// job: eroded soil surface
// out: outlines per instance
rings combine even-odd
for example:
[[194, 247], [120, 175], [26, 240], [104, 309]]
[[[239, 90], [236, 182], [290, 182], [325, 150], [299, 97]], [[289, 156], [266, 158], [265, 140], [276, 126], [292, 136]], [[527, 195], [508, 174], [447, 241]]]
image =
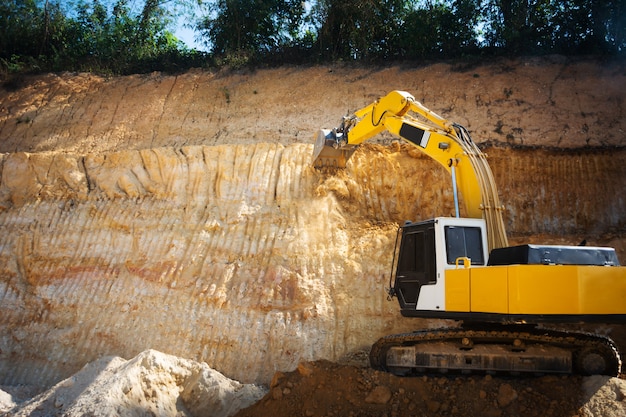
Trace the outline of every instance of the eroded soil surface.
[[[318, 173], [308, 165], [317, 129], [335, 127], [341, 118], [394, 89], [407, 90], [430, 109], [467, 127], [488, 154], [501, 193], [510, 243], [591, 244], [615, 246], [622, 263], [626, 263], [626, 65], [620, 61], [574, 60], [556, 56], [467, 64], [447, 63], [419, 66], [368, 67], [324, 66], [213, 73], [193, 71], [175, 76], [161, 74], [108, 78], [87, 74], [56, 74], [7, 80], [0, 90], [0, 328], [0, 385], [34, 385], [36, 393], [78, 372], [84, 365], [109, 354], [130, 358], [149, 348], [204, 363], [238, 381], [270, 386], [267, 396], [240, 416], [379, 416], [449, 415], [472, 416], [626, 416], [624, 381], [616, 378], [461, 376], [395, 377], [366, 368], [367, 346], [384, 334], [437, 325], [400, 317], [396, 304], [387, 302], [384, 293], [397, 223], [453, 213], [449, 180], [429, 159], [384, 133], [355, 154], [345, 173]], [[610, 335], [626, 353], [626, 333], [624, 325], [569, 326]], [[139, 405], [117, 411], [124, 416], [143, 410]], [[187, 414], [170, 398], [174, 415]]]

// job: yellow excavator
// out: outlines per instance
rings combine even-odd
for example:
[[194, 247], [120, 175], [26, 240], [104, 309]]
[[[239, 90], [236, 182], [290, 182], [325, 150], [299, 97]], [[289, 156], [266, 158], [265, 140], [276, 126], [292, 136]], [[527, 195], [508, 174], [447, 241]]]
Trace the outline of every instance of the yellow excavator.
[[[372, 367], [399, 375], [429, 372], [532, 374], [561, 373], [619, 375], [622, 360], [611, 338], [599, 335], [553, 328], [560, 323], [624, 323], [626, 319], [626, 267], [620, 266], [614, 249], [605, 247], [539, 245], [508, 246], [502, 214], [503, 210], [493, 176], [485, 156], [464, 128], [430, 111], [407, 92], [394, 91], [342, 120], [339, 127], [319, 132], [314, 148], [313, 166], [343, 169], [359, 144], [384, 131], [388, 131], [415, 146], [437, 162], [451, 174], [456, 216], [404, 223], [399, 229], [392, 261], [389, 295], [398, 298], [402, 316], [456, 320], [460, 325], [437, 329], [429, 329], [383, 337], [372, 346], [370, 360]], [[460, 216], [459, 192], [463, 196], [465, 218]]]

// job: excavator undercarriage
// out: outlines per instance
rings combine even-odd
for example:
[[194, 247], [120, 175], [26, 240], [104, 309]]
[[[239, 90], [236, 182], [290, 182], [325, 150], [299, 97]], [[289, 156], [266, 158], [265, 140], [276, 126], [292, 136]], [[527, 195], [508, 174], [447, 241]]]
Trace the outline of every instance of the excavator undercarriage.
[[620, 373], [621, 362], [617, 349], [609, 338], [593, 334], [545, 329], [523, 324], [487, 326], [483, 324], [474, 326], [468, 325], [459, 328], [429, 329], [411, 333], [391, 335], [380, 339], [373, 346], [370, 353], [370, 361], [373, 368], [402, 376], [418, 373], [457, 373], [466, 374], [477, 373], [517, 375], [568, 374], [592, 375], [597, 374], [616, 376]]

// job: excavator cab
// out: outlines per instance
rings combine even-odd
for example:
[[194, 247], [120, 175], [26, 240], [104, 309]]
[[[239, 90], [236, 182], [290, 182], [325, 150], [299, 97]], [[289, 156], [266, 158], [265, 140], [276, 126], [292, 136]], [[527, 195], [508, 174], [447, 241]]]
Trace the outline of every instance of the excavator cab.
[[397, 296], [403, 316], [415, 316], [418, 311], [432, 311], [433, 314], [446, 312], [445, 293], [445, 270], [456, 268], [460, 264], [468, 263], [474, 266], [486, 266], [487, 258], [486, 225], [483, 219], [453, 218], [440, 217], [420, 222], [407, 222], [399, 228], [396, 249], [394, 253], [393, 265], [395, 266], [394, 284], [390, 291], [390, 295]]

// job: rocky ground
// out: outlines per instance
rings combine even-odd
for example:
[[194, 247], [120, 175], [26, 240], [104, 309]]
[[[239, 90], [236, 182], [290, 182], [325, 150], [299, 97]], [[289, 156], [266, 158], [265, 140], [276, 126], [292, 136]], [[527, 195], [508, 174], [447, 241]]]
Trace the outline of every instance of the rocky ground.
[[360, 367], [344, 366], [329, 362], [301, 363], [295, 372], [287, 373], [277, 373], [272, 380], [269, 393], [258, 403], [238, 413], [237, 417], [290, 416], [407, 416], [483, 416], [487, 417], [520, 416], [626, 416], [626, 382], [615, 378], [601, 377], [570, 377], [550, 376], [523, 378], [480, 376], [426, 376], [402, 378]]
[[[251, 404], [267, 391], [264, 398], [239, 414], [252, 416], [447, 415], [483, 416], [625, 416], [625, 381], [619, 378], [460, 376], [395, 377], [366, 368], [367, 346], [383, 335], [441, 323], [402, 318], [384, 294], [397, 223], [452, 213], [449, 179], [426, 158], [384, 134], [355, 154], [346, 172], [325, 175], [310, 168], [311, 145], [319, 128], [334, 127], [342, 117], [394, 89], [408, 90], [432, 110], [466, 126], [487, 153], [499, 186], [511, 243], [532, 242], [575, 244], [586, 238], [590, 244], [614, 245], [623, 263], [626, 258], [626, 119], [624, 115], [626, 68], [624, 62], [548, 57], [483, 62], [383, 67], [315, 66], [214, 73], [193, 71], [175, 76], [157, 74], [112, 78], [83, 74], [53, 74], [4, 80], [0, 94], [0, 410], [12, 415], [220, 415], [216, 404], [193, 400], [189, 386], [192, 373], [216, 371], [236, 381], [223, 383], [235, 391], [262, 387], [248, 397]], [[626, 352], [626, 326], [603, 325], [584, 329], [610, 335]], [[197, 386], [207, 393], [208, 379]]]
[[203, 364], [154, 351], [147, 351], [128, 361], [118, 357], [104, 357], [87, 365], [79, 372], [38, 395], [29, 386], [2, 386], [0, 390], [0, 415], [17, 417], [62, 416], [71, 417], [94, 416], [172, 416], [181, 417], [204, 416], [224, 417], [317, 416], [479, 416], [620, 417], [626, 415], [626, 380], [601, 376], [587, 377], [565, 376], [503, 377], [487, 375], [468, 376], [452, 375], [432, 375], [401, 378], [362, 366], [363, 357], [352, 357], [353, 365], [326, 361], [301, 362], [293, 372], [277, 372], [267, 386], [245, 385], [229, 379]]

